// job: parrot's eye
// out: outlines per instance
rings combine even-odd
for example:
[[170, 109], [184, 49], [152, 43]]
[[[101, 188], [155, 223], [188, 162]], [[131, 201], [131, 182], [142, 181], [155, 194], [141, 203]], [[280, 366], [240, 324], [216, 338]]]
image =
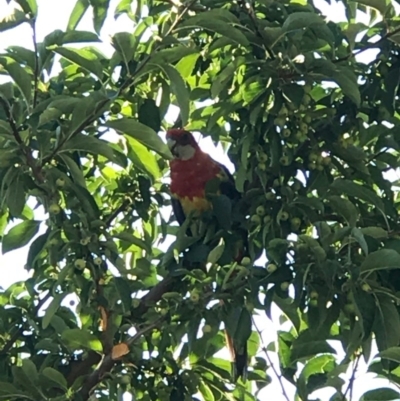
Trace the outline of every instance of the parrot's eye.
[[181, 140], [185, 143], [188, 143], [190, 138], [189, 139], [189, 135], [188, 133], [184, 133], [181, 138], [183, 139]]

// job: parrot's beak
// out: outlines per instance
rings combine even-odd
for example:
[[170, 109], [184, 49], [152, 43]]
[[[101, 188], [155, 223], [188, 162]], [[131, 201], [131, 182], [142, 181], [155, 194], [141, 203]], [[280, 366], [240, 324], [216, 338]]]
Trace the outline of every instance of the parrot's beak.
[[174, 156], [177, 156], [175, 147], [176, 149], [177, 142], [174, 140], [170, 138], [168, 138], [167, 141], [167, 145], [171, 152]]

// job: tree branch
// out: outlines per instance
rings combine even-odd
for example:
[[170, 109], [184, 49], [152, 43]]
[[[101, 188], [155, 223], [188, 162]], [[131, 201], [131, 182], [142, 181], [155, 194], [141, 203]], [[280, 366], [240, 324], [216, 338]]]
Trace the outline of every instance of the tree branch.
[[11, 349], [16, 341], [17, 341], [19, 337], [22, 333], [24, 329], [24, 324], [22, 324], [14, 333], [7, 342], [1, 350], [0, 352], [0, 356], [7, 354]]
[[334, 60], [332, 61], [335, 63], [348, 60], [349, 59], [356, 56], [369, 49], [379, 47], [379, 45], [391, 37], [399, 33], [400, 33], [400, 28], [396, 28], [396, 29], [383, 35], [378, 41], [372, 43], [368, 43], [364, 48], [360, 49], [357, 50], [344, 57]]
[[261, 332], [257, 326], [253, 317], [252, 316], [252, 321], [255, 328], [260, 338], [261, 346], [262, 344], [262, 349], [264, 352], [266, 356], [267, 360], [275, 375], [280, 385], [282, 393], [284, 397], [287, 401], [291, 401], [287, 393], [286, 392], [283, 382], [281, 374], [278, 372], [269, 356], [268, 352], [262, 337]]
[[357, 373], [358, 364], [361, 358], [361, 354], [359, 354], [353, 362], [353, 370], [347, 387], [344, 393], [343, 394], [342, 400], [345, 401], [346, 401], [346, 397], [349, 392], [350, 394], [350, 401], [352, 401], [353, 395], [353, 387], [355, 379], [356, 371]]
[[251, 5], [251, 0], [249, 1], [245, 0], [241, 0], [240, 2], [244, 10], [248, 15], [253, 25], [253, 27], [257, 36], [262, 40], [264, 49], [268, 55], [271, 59], [275, 59], [274, 53], [273, 53], [272, 49], [267, 46], [264, 42], [265, 42], [264, 37], [261, 31], [260, 31], [258, 23], [256, 14], [252, 4]]
[[36, 21], [34, 18], [31, 23], [32, 28], [33, 42], [35, 58], [34, 75], [34, 86], [33, 101], [32, 106], [33, 110], [36, 107], [37, 103], [38, 92], [39, 72], [39, 60], [37, 43], [36, 26]]
[[119, 207], [117, 208], [106, 217], [105, 217], [104, 222], [108, 227], [119, 214], [127, 209], [132, 203], [132, 201], [128, 199], [125, 199]]
[[[83, 400], [87, 400], [92, 392], [95, 386], [100, 383], [104, 375], [111, 371], [113, 367], [118, 361], [118, 359], [113, 359], [111, 350], [103, 359], [101, 363], [98, 367], [93, 373], [89, 375], [84, 384], [82, 388], [78, 393]], [[162, 317], [153, 322], [148, 325], [137, 331], [137, 333], [129, 338], [125, 343], [129, 346], [142, 337], [143, 335], [159, 326], [164, 320], [164, 317]]]
[[8, 103], [5, 99], [0, 96], [0, 103], [5, 113], [7, 120], [8, 124], [9, 124], [13, 134], [15, 140], [20, 147], [26, 159], [28, 167], [30, 167], [32, 171], [34, 177], [38, 183], [43, 183], [44, 179], [43, 174], [42, 176], [41, 166], [36, 163], [36, 161], [32, 155], [32, 151], [24, 142], [20, 134], [16, 123], [13, 117], [11, 109]]

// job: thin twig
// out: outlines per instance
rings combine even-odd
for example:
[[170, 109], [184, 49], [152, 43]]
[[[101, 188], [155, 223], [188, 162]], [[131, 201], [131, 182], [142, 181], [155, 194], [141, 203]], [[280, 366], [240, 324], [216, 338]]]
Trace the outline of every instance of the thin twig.
[[348, 393], [350, 393], [350, 397], [349, 401], [352, 401], [353, 395], [353, 386], [355, 379], [356, 371], [357, 373], [358, 364], [361, 358], [361, 354], [359, 354], [353, 362], [353, 370], [347, 387], [344, 393], [343, 394], [342, 400], [345, 401], [346, 401], [346, 397]]
[[368, 43], [364, 48], [360, 49], [357, 50], [344, 57], [334, 60], [332, 61], [335, 63], [348, 60], [349, 59], [356, 56], [369, 49], [379, 47], [379, 45], [391, 37], [399, 33], [400, 33], [400, 28], [396, 28], [396, 29], [384, 35], [377, 41], [372, 43]]
[[14, 333], [6, 343], [2, 349], [0, 351], [0, 356], [7, 354], [12, 348], [19, 337], [22, 333], [24, 329], [24, 324], [22, 324]]
[[148, 325], [137, 331], [137, 333], [129, 338], [125, 343], [129, 346], [131, 345], [141, 337], [148, 332], [158, 327], [165, 319], [165, 317], [163, 316]]
[[125, 199], [119, 207], [117, 208], [107, 216], [105, 217], [104, 222], [108, 227], [119, 214], [127, 209], [132, 203], [132, 201], [128, 199]]
[[[42, 165], [44, 165], [51, 161], [57, 154], [67, 141], [71, 139], [77, 135], [87, 127], [87, 125], [91, 123], [95, 120], [98, 109], [99, 110], [103, 107], [111, 100], [106, 99], [99, 103], [99, 104], [95, 111], [85, 118], [82, 122], [71, 134], [64, 137], [53, 150], [50, 155], [43, 159]], [[145, 67], [151, 58], [158, 49], [156, 47], [145, 59], [132, 76], [119, 88], [118, 95], [120, 95], [123, 91], [127, 89], [133, 84], [135, 76]], [[177, 25], [181, 20], [186, 13], [197, 0], [193, 0], [187, 4], [183, 10], [177, 17], [165, 35], [165, 37], [171, 34]]]
[[33, 42], [35, 58], [34, 75], [34, 85], [33, 102], [32, 106], [33, 110], [36, 107], [37, 103], [38, 92], [39, 72], [39, 59], [37, 43], [36, 26], [36, 19], [33, 19], [31, 23], [32, 28]]
[[254, 9], [252, 3], [251, 5], [251, 0], [249, 1], [245, 0], [241, 0], [242, 7], [249, 17], [252, 22], [256, 35], [262, 40], [264, 49], [266, 51], [268, 55], [271, 59], [275, 59], [274, 53], [273, 53], [272, 49], [267, 46], [264, 42], [265, 42], [264, 37], [261, 32], [259, 28], [259, 25], [257, 21], [257, 17]]
[[287, 393], [286, 392], [283, 382], [281, 374], [277, 371], [269, 355], [266, 347], [262, 337], [261, 332], [257, 326], [253, 317], [252, 316], [252, 321], [255, 328], [260, 338], [261, 346], [262, 344], [262, 349], [264, 352], [266, 356], [268, 362], [279, 382], [283, 396], [287, 401], [291, 401]]
[[41, 166], [37, 165], [36, 161], [32, 155], [31, 149], [25, 144], [19, 132], [16, 122], [13, 117], [11, 109], [8, 103], [5, 99], [0, 96], [0, 103], [4, 111], [9, 125], [12, 131], [15, 140], [20, 147], [26, 159], [28, 167], [30, 167], [32, 171], [33, 175], [36, 179], [38, 183], [42, 183], [44, 180], [41, 170]]
[[[82, 388], [79, 392], [79, 394], [82, 400], [87, 400], [94, 389], [101, 381], [104, 375], [110, 372], [114, 365], [118, 360], [112, 358], [112, 352], [111, 352], [105, 356], [100, 364], [97, 369], [90, 374], [86, 380]], [[128, 346], [131, 345], [141, 337], [148, 332], [159, 326], [164, 320], [164, 316], [151, 323], [147, 326], [139, 330], [136, 334], [131, 337], [125, 342]]]
[[[198, 0], [193, 0], [187, 4], [184, 8], [180, 14], [178, 14], [175, 20], [171, 25], [167, 32], [165, 33], [164, 38], [169, 36], [173, 31], [186, 13], [189, 11], [192, 6]], [[156, 52], [158, 49], [157, 45], [148, 55], [142, 62], [135, 71], [130, 83], [124, 87], [124, 84], [121, 88], [121, 90], [126, 89], [133, 83], [134, 79], [134, 77], [138, 75], [141, 70], [145, 67], [151, 58]]]

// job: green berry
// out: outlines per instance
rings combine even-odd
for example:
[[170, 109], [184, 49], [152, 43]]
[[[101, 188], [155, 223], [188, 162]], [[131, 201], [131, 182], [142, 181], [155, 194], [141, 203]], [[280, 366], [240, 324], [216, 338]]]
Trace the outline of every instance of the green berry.
[[325, 166], [329, 166], [331, 164], [332, 160], [330, 156], [326, 156], [328, 157], [324, 157], [322, 162]]
[[59, 214], [61, 210], [60, 206], [59, 205], [54, 203], [49, 206], [49, 213], [55, 215]]
[[265, 210], [264, 206], [261, 205], [257, 207], [256, 210], [256, 214], [262, 217], [263, 216], [265, 215]]
[[281, 165], [285, 166], [289, 166], [290, 164], [290, 160], [288, 156], [281, 156], [279, 160]]
[[93, 262], [95, 263], [93, 264], [100, 266], [102, 263], [103, 262], [101, 257], [96, 257], [97, 258], [94, 258]]
[[257, 152], [257, 160], [262, 163], [266, 163], [268, 160], [268, 156], [267, 154], [263, 152], [259, 152], [258, 154]]
[[285, 138], [289, 138], [291, 134], [291, 130], [287, 128], [285, 128], [284, 130], [283, 128], [282, 135]]
[[281, 117], [278, 117], [274, 119], [274, 125], [278, 127], [283, 128], [286, 122], [286, 119]]
[[241, 261], [241, 265], [244, 266], [249, 266], [251, 263], [251, 259], [248, 257], [243, 257]]
[[306, 106], [308, 106], [310, 104], [311, 100], [311, 99], [310, 95], [306, 94], [305, 94], [302, 99], [302, 104]]
[[293, 217], [291, 220], [291, 225], [293, 229], [298, 229], [300, 227], [301, 223], [301, 219], [297, 217]]
[[121, 112], [121, 107], [119, 103], [113, 103], [110, 109], [111, 113], [113, 114], [117, 114]]
[[202, 330], [204, 334], [207, 334], [212, 332], [212, 327], [209, 325], [207, 324], [203, 326]]
[[288, 115], [288, 108], [287, 110], [286, 106], [283, 105], [280, 110], [278, 114], [280, 115], [278, 116], [287, 117]]
[[307, 134], [308, 132], [308, 126], [305, 122], [301, 122], [299, 125], [299, 127], [300, 131], [304, 134]]
[[318, 158], [318, 154], [314, 152], [313, 152], [309, 154], [309, 158], [308, 156], [310, 162], [317, 162]]
[[85, 237], [87, 238], [83, 238], [80, 240], [80, 244], [83, 246], [85, 246], [89, 244], [90, 242], [90, 237]]
[[266, 200], [271, 201], [275, 200], [276, 196], [274, 192], [270, 191], [265, 194]]
[[60, 188], [65, 186], [65, 182], [64, 178], [58, 178], [56, 181], [56, 182], [57, 187], [61, 187]]
[[74, 263], [75, 268], [80, 269], [78, 270], [83, 270], [86, 266], [86, 261], [83, 259], [76, 259]]
[[260, 171], [266, 171], [267, 167], [268, 166], [264, 163], [258, 163], [258, 166], [257, 166]]
[[270, 223], [271, 219], [271, 216], [267, 215], [265, 217], [264, 215], [263, 222], [265, 224], [266, 224]]
[[194, 303], [195, 303], [199, 302], [200, 298], [200, 296], [198, 292], [196, 291], [192, 291], [190, 294], [190, 300]]
[[288, 282], [282, 282], [280, 285], [281, 290], [283, 291], [287, 291], [290, 285], [290, 283]]
[[259, 215], [255, 214], [253, 216], [252, 214], [250, 221], [255, 224], [260, 225], [261, 223], [261, 219]]
[[283, 221], [287, 221], [289, 218], [289, 213], [286, 212], [286, 211], [282, 211], [284, 212], [281, 212], [280, 216], [280, 220]]
[[277, 266], [276, 264], [271, 263], [267, 265], [266, 269], [268, 273], [272, 273], [276, 271], [278, 267]]

